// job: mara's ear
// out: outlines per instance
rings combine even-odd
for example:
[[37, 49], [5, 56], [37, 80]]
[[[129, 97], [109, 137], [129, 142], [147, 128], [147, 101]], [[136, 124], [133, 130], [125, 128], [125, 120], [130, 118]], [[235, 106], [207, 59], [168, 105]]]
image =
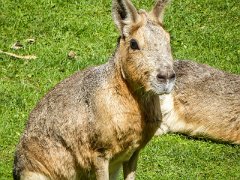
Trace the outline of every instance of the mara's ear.
[[131, 26], [140, 21], [140, 16], [137, 11], [133, 4], [132, 4], [130, 0], [113, 0], [112, 5], [112, 13], [113, 19], [117, 27], [121, 33], [121, 35], [126, 36], [129, 34], [131, 27]]
[[150, 14], [151, 14], [152, 17], [156, 19], [154, 20], [156, 20], [161, 23], [163, 22], [163, 17], [165, 8], [170, 1], [171, 0], [157, 0], [156, 4], [155, 5]]

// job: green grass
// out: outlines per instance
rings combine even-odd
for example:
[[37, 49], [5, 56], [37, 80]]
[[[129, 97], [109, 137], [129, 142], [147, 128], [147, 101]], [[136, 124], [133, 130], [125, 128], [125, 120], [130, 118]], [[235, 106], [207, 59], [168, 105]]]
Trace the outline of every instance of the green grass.
[[[118, 34], [111, 19], [111, 0], [70, 0], [66, 1], [54, 0], [17, 0], [13, 1], [5, 0], [0, 0], [0, 50], [22, 54], [35, 54], [38, 58], [34, 60], [22, 60], [11, 58], [5, 55], [0, 54], [0, 180], [12, 179], [13, 154], [30, 112], [45, 93], [61, 80], [78, 70], [90, 66], [105, 63], [115, 48]], [[165, 21], [165, 27], [171, 33], [173, 56], [178, 59], [192, 59], [199, 62], [204, 63], [229, 72], [240, 74], [240, 5], [239, 0], [193, 0], [179, 1], [175, 0], [166, 12]], [[180, 135], [166, 135], [158, 138], [154, 138], [141, 154], [137, 174], [137, 179], [240, 179], [240, 146], [234, 146], [226, 144], [220, 144], [208, 141], [190, 139]], [[153, 1], [146, 0], [134, 1], [137, 7], [150, 10]], [[24, 49], [14, 51], [9, 47], [18, 40], [24, 44]], [[67, 54], [71, 49], [78, 54], [75, 60], [68, 59]], [[26, 38], [35, 38], [37, 43], [31, 44], [25, 43]]]

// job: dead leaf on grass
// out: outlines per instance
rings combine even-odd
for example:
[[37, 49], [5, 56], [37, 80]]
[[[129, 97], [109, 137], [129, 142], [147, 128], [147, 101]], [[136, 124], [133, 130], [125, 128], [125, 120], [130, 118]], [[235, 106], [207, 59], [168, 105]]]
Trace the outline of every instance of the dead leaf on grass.
[[19, 42], [21, 41], [18, 41], [14, 43], [11, 48], [15, 50], [18, 50], [23, 48], [24, 46]]
[[29, 44], [34, 44], [35, 43], [35, 39], [33, 38], [28, 38], [30, 39], [26, 39], [26, 42]]
[[74, 51], [70, 51], [68, 54], [68, 58], [71, 59], [75, 59], [76, 57], [76, 53]]

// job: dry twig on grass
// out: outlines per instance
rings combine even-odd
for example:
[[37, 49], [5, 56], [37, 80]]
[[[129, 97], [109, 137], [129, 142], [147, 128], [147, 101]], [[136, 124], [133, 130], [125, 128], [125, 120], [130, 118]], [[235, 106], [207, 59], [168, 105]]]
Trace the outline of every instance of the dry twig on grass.
[[5, 52], [1, 50], [0, 51], [1, 54], [5, 54], [11, 57], [14, 57], [15, 58], [27, 60], [36, 59], [37, 57], [33, 55], [23, 55], [25, 56], [15, 54], [13, 53]]

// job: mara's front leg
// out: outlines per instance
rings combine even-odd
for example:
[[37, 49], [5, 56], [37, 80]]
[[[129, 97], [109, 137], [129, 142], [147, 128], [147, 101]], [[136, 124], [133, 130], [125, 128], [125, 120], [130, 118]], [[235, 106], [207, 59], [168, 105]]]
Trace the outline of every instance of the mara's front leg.
[[109, 160], [108, 160], [103, 157], [97, 157], [94, 162], [94, 168], [95, 172], [96, 180], [109, 180]]
[[134, 153], [129, 160], [129, 161], [123, 163], [123, 167], [124, 179], [127, 180], [133, 180], [135, 179], [137, 164], [138, 157], [139, 155], [139, 151], [138, 151], [134, 152]]

